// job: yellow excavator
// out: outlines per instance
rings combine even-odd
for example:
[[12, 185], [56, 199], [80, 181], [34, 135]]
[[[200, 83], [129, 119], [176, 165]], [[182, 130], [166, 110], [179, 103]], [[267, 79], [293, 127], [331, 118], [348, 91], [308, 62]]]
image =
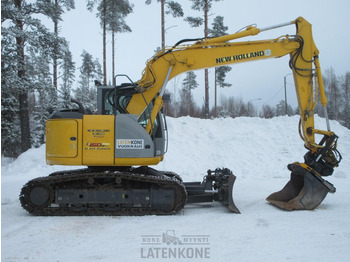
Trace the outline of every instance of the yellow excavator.
[[[250, 26], [236, 33], [213, 38], [185, 39], [170, 47], [157, 52], [147, 63], [140, 81], [134, 82], [128, 78], [129, 82], [116, 86], [97, 86], [98, 98], [98, 114], [88, 113], [79, 101], [74, 101], [79, 107], [75, 109], [66, 109], [54, 113], [47, 122], [46, 131], [46, 161], [50, 165], [88, 166], [85, 168], [58, 172], [31, 180], [21, 190], [20, 201], [23, 208], [34, 215], [125, 215], [174, 214], [183, 208], [186, 203], [194, 203], [220, 201], [233, 212], [240, 213], [234, 203], [232, 192], [236, 176], [228, 169], [223, 167], [208, 171], [202, 182], [183, 182], [179, 175], [169, 171], [160, 171], [150, 167], [162, 161], [167, 149], [167, 130], [165, 118], [162, 111], [164, 92], [168, 81], [178, 75], [187, 71], [279, 57], [290, 55], [289, 65], [293, 73], [300, 114], [299, 132], [307, 151], [304, 157], [304, 163], [295, 162], [287, 166], [292, 173], [290, 180], [281, 191], [271, 194], [266, 201], [284, 210], [311, 210], [316, 208], [328, 194], [336, 191], [335, 187], [321, 177], [331, 175], [341, 160], [341, 154], [336, 150], [338, 137], [331, 131], [326, 109], [327, 100], [324, 88], [319, 60], [319, 52], [313, 40], [311, 24], [300, 16], [294, 21], [266, 28]], [[284, 35], [275, 39], [242, 42], [235, 40], [249, 36], [258, 35], [260, 32], [294, 24], [296, 28], [296, 35]], [[327, 130], [314, 129], [314, 108], [319, 99], [324, 108]], [[319, 136], [319, 142], [316, 142], [315, 136]]]

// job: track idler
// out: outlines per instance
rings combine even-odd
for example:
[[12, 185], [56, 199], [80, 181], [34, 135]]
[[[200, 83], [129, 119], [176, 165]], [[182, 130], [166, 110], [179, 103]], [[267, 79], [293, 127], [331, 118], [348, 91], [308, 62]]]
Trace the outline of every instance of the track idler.
[[292, 171], [290, 180], [281, 191], [276, 192], [270, 195], [266, 200], [272, 204], [282, 209], [290, 211], [293, 210], [312, 210], [319, 206], [324, 199], [328, 193], [335, 193], [336, 189], [332, 184], [322, 178], [319, 174], [306, 164], [302, 163], [295, 163], [288, 165], [288, 169]]

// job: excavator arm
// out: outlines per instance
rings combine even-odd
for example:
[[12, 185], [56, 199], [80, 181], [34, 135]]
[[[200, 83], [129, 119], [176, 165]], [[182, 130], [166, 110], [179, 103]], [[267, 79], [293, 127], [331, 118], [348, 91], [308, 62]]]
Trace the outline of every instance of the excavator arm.
[[[330, 129], [326, 108], [327, 101], [322, 78], [319, 57], [319, 52], [313, 40], [311, 24], [300, 16], [295, 20], [288, 23], [261, 29], [250, 26], [240, 32], [215, 38], [188, 40], [181, 41], [173, 47], [165, 49], [155, 54], [146, 64], [141, 80], [137, 82], [137, 92], [130, 100], [125, 111], [139, 116], [147, 112], [148, 120], [146, 131], [151, 134], [155, 119], [163, 104], [162, 96], [168, 81], [178, 75], [187, 71], [220, 66], [244, 62], [250, 62], [272, 58], [278, 58], [290, 54], [290, 60], [289, 64], [293, 74], [298, 102], [300, 117], [299, 133], [304, 142], [305, 147], [309, 150], [305, 157], [305, 163], [294, 163], [288, 166], [292, 173], [291, 181], [287, 184], [286, 189], [271, 195], [267, 198], [268, 201], [284, 209], [313, 209], [320, 204], [328, 192], [335, 193], [334, 186], [320, 177], [331, 174], [342, 158], [336, 148], [338, 138]], [[262, 32], [295, 23], [296, 29], [295, 35], [285, 35], [274, 39], [242, 42], [232, 41], [249, 36], [257, 35]], [[327, 130], [314, 129], [314, 110], [319, 97], [325, 112]], [[320, 142], [316, 142], [315, 135], [322, 136]], [[190, 45], [182, 44], [190, 41], [196, 42]]]
[[[191, 45], [184, 45], [178, 44], [171, 48], [165, 49], [155, 54], [147, 63], [141, 79], [137, 83], [138, 92], [133, 95], [125, 110], [130, 114], [135, 114], [139, 116], [148, 108], [149, 104], [153, 103], [152, 113], [149, 121], [154, 122], [154, 117], [162, 107], [162, 95], [168, 81], [178, 75], [188, 71], [220, 66], [244, 62], [250, 62], [272, 58], [278, 58], [290, 54], [290, 66], [293, 72], [300, 113], [301, 117], [302, 133], [307, 148], [312, 150], [319, 147], [315, 142], [314, 134], [320, 132], [314, 129], [313, 113], [316, 103], [316, 97], [319, 91], [322, 105], [325, 107], [327, 103], [327, 99], [325, 94], [318, 56], [319, 52], [313, 40], [311, 28], [311, 24], [304, 19], [300, 17], [294, 21], [277, 26], [278, 27], [292, 24], [296, 25], [297, 31], [295, 35], [291, 36], [286, 35], [274, 39], [258, 41], [236, 42], [231, 41], [234, 40], [259, 34], [261, 32], [275, 28], [276, 27], [265, 28], [261, 29], [249, 26], [244, 31], [233, 34], [215, 38], [203, 39], [198, 41]], [[147, 126], [147, 131], [151, 133], [152, 122]], [[314, 87], [314, 78], [316, 78], [316, 82], [318, 89]]]

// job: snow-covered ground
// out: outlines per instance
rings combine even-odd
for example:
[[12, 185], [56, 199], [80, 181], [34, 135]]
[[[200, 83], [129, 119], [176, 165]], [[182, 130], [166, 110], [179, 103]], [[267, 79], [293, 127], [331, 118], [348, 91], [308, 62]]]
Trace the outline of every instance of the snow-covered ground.
[[[297, 161], [302, 162], [305, 151], [297, 129], [299, 118], [295, 117], [279, 117], [268, 120], [257, 118], [245, 118], [204, 120], [189, 118], [168, 119], [169, 137], [169, 149], [164, 161], [156, 168], [176, 172], [182, 176], [185, 181], [201, 181], [207, 170], [222, 167], [230, 168], [237, 177], [234, 189], [234, 201], [242, 214], [232, 214], [218, 202], [202, 205], [189, 205], [179, 214], [171, 216], [121, 217], [37, 217], [30, 215], [21, 208], [18, 198], [21, 187], [30, 179], [70, 167], [50, 166], [45, 165], [45, 147], [29, 150], [13, 162], [2, 161], [1, 207], [2, 261], [155, 261], [255, 261], [350, 261], [350, 179], [348, 175], [350, 170], [350, 131], [335, 121], [331, 121], [332, 130], [340, 137], [338, 148], [344, 158], [332, 176], [327, 179], [337, 187], [336, 194], [329, 194], [320, 206], [314, 211], [282, 211], [267, 203], [265, 199], [270, 193], [280, 190], [289, 180], [287, 164]], [[163, 243], [162, 233], [174, 234], [183, 243], [176, 245]], [[317, 127], [325, 129], [324, 120], [316, 117]]]

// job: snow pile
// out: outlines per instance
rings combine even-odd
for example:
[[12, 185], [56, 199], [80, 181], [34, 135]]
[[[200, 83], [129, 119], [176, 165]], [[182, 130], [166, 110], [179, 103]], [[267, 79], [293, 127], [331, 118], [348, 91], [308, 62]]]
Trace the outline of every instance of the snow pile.
[[[172, 216], [122, 217], [33, 217], [21, 208], [18, 198], [21, 187], [30, 179], [72, 167], [50, 166], [45, 165], [45, 147], [29, 150], [13, 162], [2, 161], [2, 261], [153, 261], [157, 259], [164, 261], [188, 261], [192, 259], [199, 261], [231, 261], [236, 259], [240, 261], [349, 261], [350, 229], [348, 218], [350, 214], [350, 205], [347, 199], [350, 192], [350, 181], [347, 175], [350, 169], [350, 131], [335, 121], [331, 121], [332, 130], [340, 137], [338, 148], [344, 158], [332, 177], [326, 178], [338, 188], [335, 194], [329, 194], [321, 205], [313, 211], [284, 212], [270, 205], [264, 200], [269, 194], [282, 188], [290, 178], [286, 165], [296, 161], [302, 162], [305, 151], [297, 129], [299, 119], [295, 116], [274, 118], [269, 120], [257, 118], [246, 118], [203, 120], [186, 117], [176, 119], [168, 118], [169, 140], [169, 148], [164, 160], [157, 168], [177, 172], [186, 181], [201, 181], [207, 170], [222, 167], [230, 168], [237, 177], [234, 190], [234, 202], [243, 214], [238, 215], [230, 213], [217, 202], [203, 205], [189, 205], [179, 214]], [[177, 238], [182, 240], [182, 245], [167, 245], [162, 242], [162, 233], [173, 232]], [[316, 127], [324, 129], [324, 120], [316, 117]], [[187, 241], [203, 241], [196, 244]]]

